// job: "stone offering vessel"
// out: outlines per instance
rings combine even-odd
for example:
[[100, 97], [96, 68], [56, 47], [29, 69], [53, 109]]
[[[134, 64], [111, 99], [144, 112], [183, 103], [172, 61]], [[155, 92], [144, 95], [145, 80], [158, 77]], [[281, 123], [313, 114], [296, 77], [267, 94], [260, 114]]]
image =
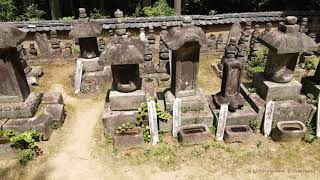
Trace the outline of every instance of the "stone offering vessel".
[[299, 56], [299, 53], [304, 52], [316, 51], [318, 47], [314, 41], [304, 33], [299, 32], [300, 26], [296, 24], [297, 22], [297, 18], [292, 16], [286, 17], [285, 23], [280, 23], [278, 29], [270, 32], [259, 38], [258, 39], [262, 44], [269, 48], [269, 52], [264, 73], [267, 79], [273, 82], [280, 83], [286, 83], [290, 82], [293, 78], [293, 73], [296, 66], [297, 60]]

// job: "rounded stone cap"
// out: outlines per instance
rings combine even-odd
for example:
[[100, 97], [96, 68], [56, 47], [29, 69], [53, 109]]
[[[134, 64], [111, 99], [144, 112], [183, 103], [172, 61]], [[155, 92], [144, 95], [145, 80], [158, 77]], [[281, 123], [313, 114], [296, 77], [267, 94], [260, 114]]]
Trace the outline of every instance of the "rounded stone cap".
[[192, 23], [192, 18], [189, 16], [184, 16], [182, 20], [183, 20], [183, 23], [188, 24]]
[[261, 26], [259, 24], [254, 24], [256, 25], [253, 27], [258, 28]]
[[79, 8], [79, 13], [81, 14], [86, 13], [86, 9], [84, 8]]
[[122, 18], [123, 16], [123, 12], [118, 9], [116, 9], [118, 10], [114, 12], [114, 16], [117, 18]]
[[292, 25], [296, 24], [298, 20], [297, 17], [293, 16], [288, 16], [284, 19], [286, 19], [286, 24], [291, 25]]
[[303, 22], [308, 22], [308, 18], [305, 17], [300, 20]]

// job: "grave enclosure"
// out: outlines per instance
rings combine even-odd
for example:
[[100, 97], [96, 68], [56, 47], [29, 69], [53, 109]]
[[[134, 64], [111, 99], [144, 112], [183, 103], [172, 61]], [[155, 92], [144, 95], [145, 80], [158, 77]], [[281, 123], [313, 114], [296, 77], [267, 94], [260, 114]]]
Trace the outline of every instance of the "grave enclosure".
[[[43, 139], [49, 139], [52, 129], [51, 124], [55, 121], [63, 124], [64, 116], [63, 100], [60, 93], [30, 93], [27, 77], [32, 71], [35, 76], [42, 73], [35, 73], [29, 65], [39, 65], [57, 61], [70, 61], [76, 64], [72, 81], [76, 93], [90, 94], [101, 91], [106, 82], [112, 80], [112, 87], [108, 90], [102, 120], [105, 134], [112, 134], [115, 148], [128, 149], [142, 146], [149, 122], [157, 121], [159, 131], [173, 132], [180, 142], [196, 144], [208, 141], [214, 136], [208, 130], [212, 127], [219, 127], [219, 137], [230, 143], [238, 142], [247, 143], [253, 135], [252, 124], [257, 123], [256, 132], [261, 129], [264, 134], [269, 135], [276, 141], [290, 141], [299, 140], [306, 132], [307, 124], [315, 117], [316, 107], [307, 102], [306, 94], [311, 93], [317, 98], [319, 94], [319, 66], [313, 77], [304, 77], [301, 82], [293, 79], [295, 69], [305, 70], [305, 65], [319, 48], [315, 41], [314, 32], [308, 30], [308, 21], [305, 17], [300, 21], [294, 16], [278, 17], [266, 22], [234, 21], [229, 32], [219, 33], [211, 33], [210, 28], [200, 24], [204, 21], [195, 16], [174, 17], [175, 26], [170, 22], [160, 21], [155, 28], [151, 23], [141, 29], [139, 36], [128, 30], [129, 24], [122, 11], [118, 10], [114, 13], [113, 25], [100, 23], [87, 16], [85, 9], [79, 8], [79, 20], [72, 22], [68, 33], [69, 39], [62, 42], [59, 38], [59, 31], [50, 30], [50, 40], [45, 33], [35, 33], [35, 43], [23, 43], [29, 47], [27, 49], [20, 45], [27, 35], [12, 25], [0, 23], [0, 61], [1, 76], [0, 106], [1, 126], [2, 130], [14, 130], [20, 132], [30, 129], [36, 129], [44, 134]], [[201, 54], [219, 54], [223, 55], [220, 63], [213, 68], [222, 79], [221, 92], [206, 97], [198, 85], [198, 73]], [[249, 61], [259, 56], [259, 51], [263, 48], [268, 49], [264, 72], [255, 74], [252, 82], [243, 84], [242, 79]], [[137, 114], [142, 111], [141, 104], [149, 102], [152, 106], [154, 115], [172, 114], [176, 122], [172, 118], [165, 121], [146, 114], [142, 117], [142, 122], [137, 122]], [[108, 29], [109, 38], [104, 38], [102, 33]], [[257, 92], [251, 93], [248, 88], [254, 88]], [[11, 37], [6, 37], [3, 33], [9, 33]], [[262, 29], [258, 24], [263, 24]], [[75, 53], [77, 47], [79, 52]]]

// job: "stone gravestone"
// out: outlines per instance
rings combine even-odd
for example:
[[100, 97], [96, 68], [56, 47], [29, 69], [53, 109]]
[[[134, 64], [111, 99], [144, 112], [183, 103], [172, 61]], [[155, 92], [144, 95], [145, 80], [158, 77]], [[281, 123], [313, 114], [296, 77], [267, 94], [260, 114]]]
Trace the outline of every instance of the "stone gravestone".
[[81, 88], [82, 75], [83, 71], [83, 64], [80, 58], [79, 60], [78, 58], [76, 67], [75, 82], [75, 93], [79, 93]]
[[218, 122], [217, 126], [216, 139], [217, 141], [221, 141], [223, 140], [224, 132], [226, 124], [226, 122], [228, 111], [228, 104], [223, 104], [222, 106], [221, 104], [220, 110]]
[[40, 55], [44, 57], [48, 57], [50, 56], [50, 52], [49, 43], [47, 36], [45, 33], [41, 34], [40, 33], [36, 33], [35, 38], [36, 36], [36, 42], [40, 51]]
[[173, 105], [173, 122], [172, 135], [175, 137], [177, 137], [179, 131], [181, 126], [181, 100], [180, 98], [176, 98]]
[[264, 123], [264, 133], [265, 137], [268, 137], [270, 135], [272, 127], [273, 116], [274, 108], [274, 101], [269, 101], [266, 106], [265, 114]]
[[236, 23], [234, 24], [233, 24], [230, 30], [227, 42], [228, 45], [229, 43], [231, 38], [234, 38], [236, 40], [236, 44], [238, 44], [238, 42], [241, 36], [242, 29], [240, 23]]
[[156, 101], [152, 100], [147, 103], [148, 105], [148, 112], [149, 122], [150, 132], [152, 139], [152, 145], [156, 145], [159, 141], [158, 128], [157, 118], [157, 114], [156, 109], [155, 102]]
[[318, 96], [318, 105], [317, 118], [316, 133], [316, 137], [319, 138], [320, 138], [320, 96]]

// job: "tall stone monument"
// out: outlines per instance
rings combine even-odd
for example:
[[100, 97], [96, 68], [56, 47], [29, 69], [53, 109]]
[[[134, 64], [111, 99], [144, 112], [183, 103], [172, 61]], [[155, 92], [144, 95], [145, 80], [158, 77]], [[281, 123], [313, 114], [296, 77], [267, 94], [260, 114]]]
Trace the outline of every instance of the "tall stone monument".
[[124, 123], [136, 123], [136, 113], [141, 104], [146, 101], [146, 94], [142, 87], [142, 79], [140, 76], [139, 65], [144, 63], [145, 46], [144, 42], [138, 39], [127, 37], [126, 33], [124, 17], [122, 11], [118, 10], [114, 13], [116, 20], [116, 25], [115, 36], [111, 37], [109, 42], [106, 47], [105, 51], [101, 54], [99, 63], [102, 65], [111, 65], [113, 80], [112, 89], [108, 92], [107, 101], [105, 107], [105, 111], [103, 115], [103, 123], [105, 128], [105, 132], [112, 132], [116, 127], [120, 126]]
[[183, 18], [183, 22], [182, 27], [175, 27], [171, 29], [165, 34], [163, 35], [162, 39], [164, 43], [172, 52], [172, 79], [170, 91], [165, 92], [165, 102], [167, 111], [172, 111], [172, 108], [175, 98], [180, 98], [182, 103], [182, 125], [199, 124], [205, 124], [212, 127], [213, 116], [210, 110], [206, 99], [201, 91], [197, 88], [197, 79], [200, 56], [200, 47], [208, 42], [205, 34], [201, 28], [193, 26], [191, 17], [188, 16]]
[[108, 79], [108, 73], [109, 67], [99, 65], [98, 60], [99, 62], [99, 49], [98, 45], [97, 38], [102, 32], [102, 26], [95, 22], [90, 21], [90, 18], [88, 17], [84, 8], [79, 8], [79, 16], [80, 18], [77, 23], [72, 28], [69, 34], [72, 38], [78, 39], [80, 48], [80, 56], [77, 60], [83, 62], [83, 72], [81, 78], [82, 78], [81, 82], [81, 89], [80, 87], [82, 93], [93, 93], [99, 91]]
[[[20, 59], [17, 47], [26, 37], [26, 33], [19, 30], [14, 26], [3, 22], [0, 26], [0, 120], [2, 129], [7, 130], [13, 130], [18, 132], [22, 132], [27, 130], [34, 129], [43, 133], [43, 139], [48, 139], [51, 133], [52, 129], [51, 125], [53, 121], [63, 122], [64, 118], [63, 101], [61, 95], [58, 95], [61, 101], [56, 103], [51, 103], [55, 105], [49, 105], [47, 102], [43, 101], [43, 94], [39, 93], [31, 93], [24, 70], [23, 66]], [[41, 102], [43, 104], [44, 110], [38, 108]], [[50, 94], [45, 94], [45, 96], [52, 95]], [[45, 115], [47, 110], [49, 114]]]
[[243, 91], [246, 97], [250, 99], [251, 105], [262, 116], [264, 113], [265, 109], [264, 105], [270, 101], [276, 102], [273, 117], [274, 124], [280, 121], [288, 121], [297, 120], [307, 124], [309, 119], [313, 117], [315, 109], [313, 105], [307, 103], [304, 96], [300, 95], [302, 86], [299, 82], [293, 79], [293, 73], [295, 69], [299, 53], [307, 51], [314, 51], [317, 47], [316, 43], [309, 37], [303, 33], [299, 32], [300, 26], [296, 24], [297, 22], [297, 17], [290, 16], [286, 18], [285, 23], [279, 23], [278, 30], [271, 31], [264, 35], [259, 37], [258, 39], [260, 43], [269, 48], [269, 51], [265, 69], [263, 73], [257, 73], [253, 79], [252, 85], [256, 90], [257, 94], [253, 93], [246, 93], [245, 88]]

